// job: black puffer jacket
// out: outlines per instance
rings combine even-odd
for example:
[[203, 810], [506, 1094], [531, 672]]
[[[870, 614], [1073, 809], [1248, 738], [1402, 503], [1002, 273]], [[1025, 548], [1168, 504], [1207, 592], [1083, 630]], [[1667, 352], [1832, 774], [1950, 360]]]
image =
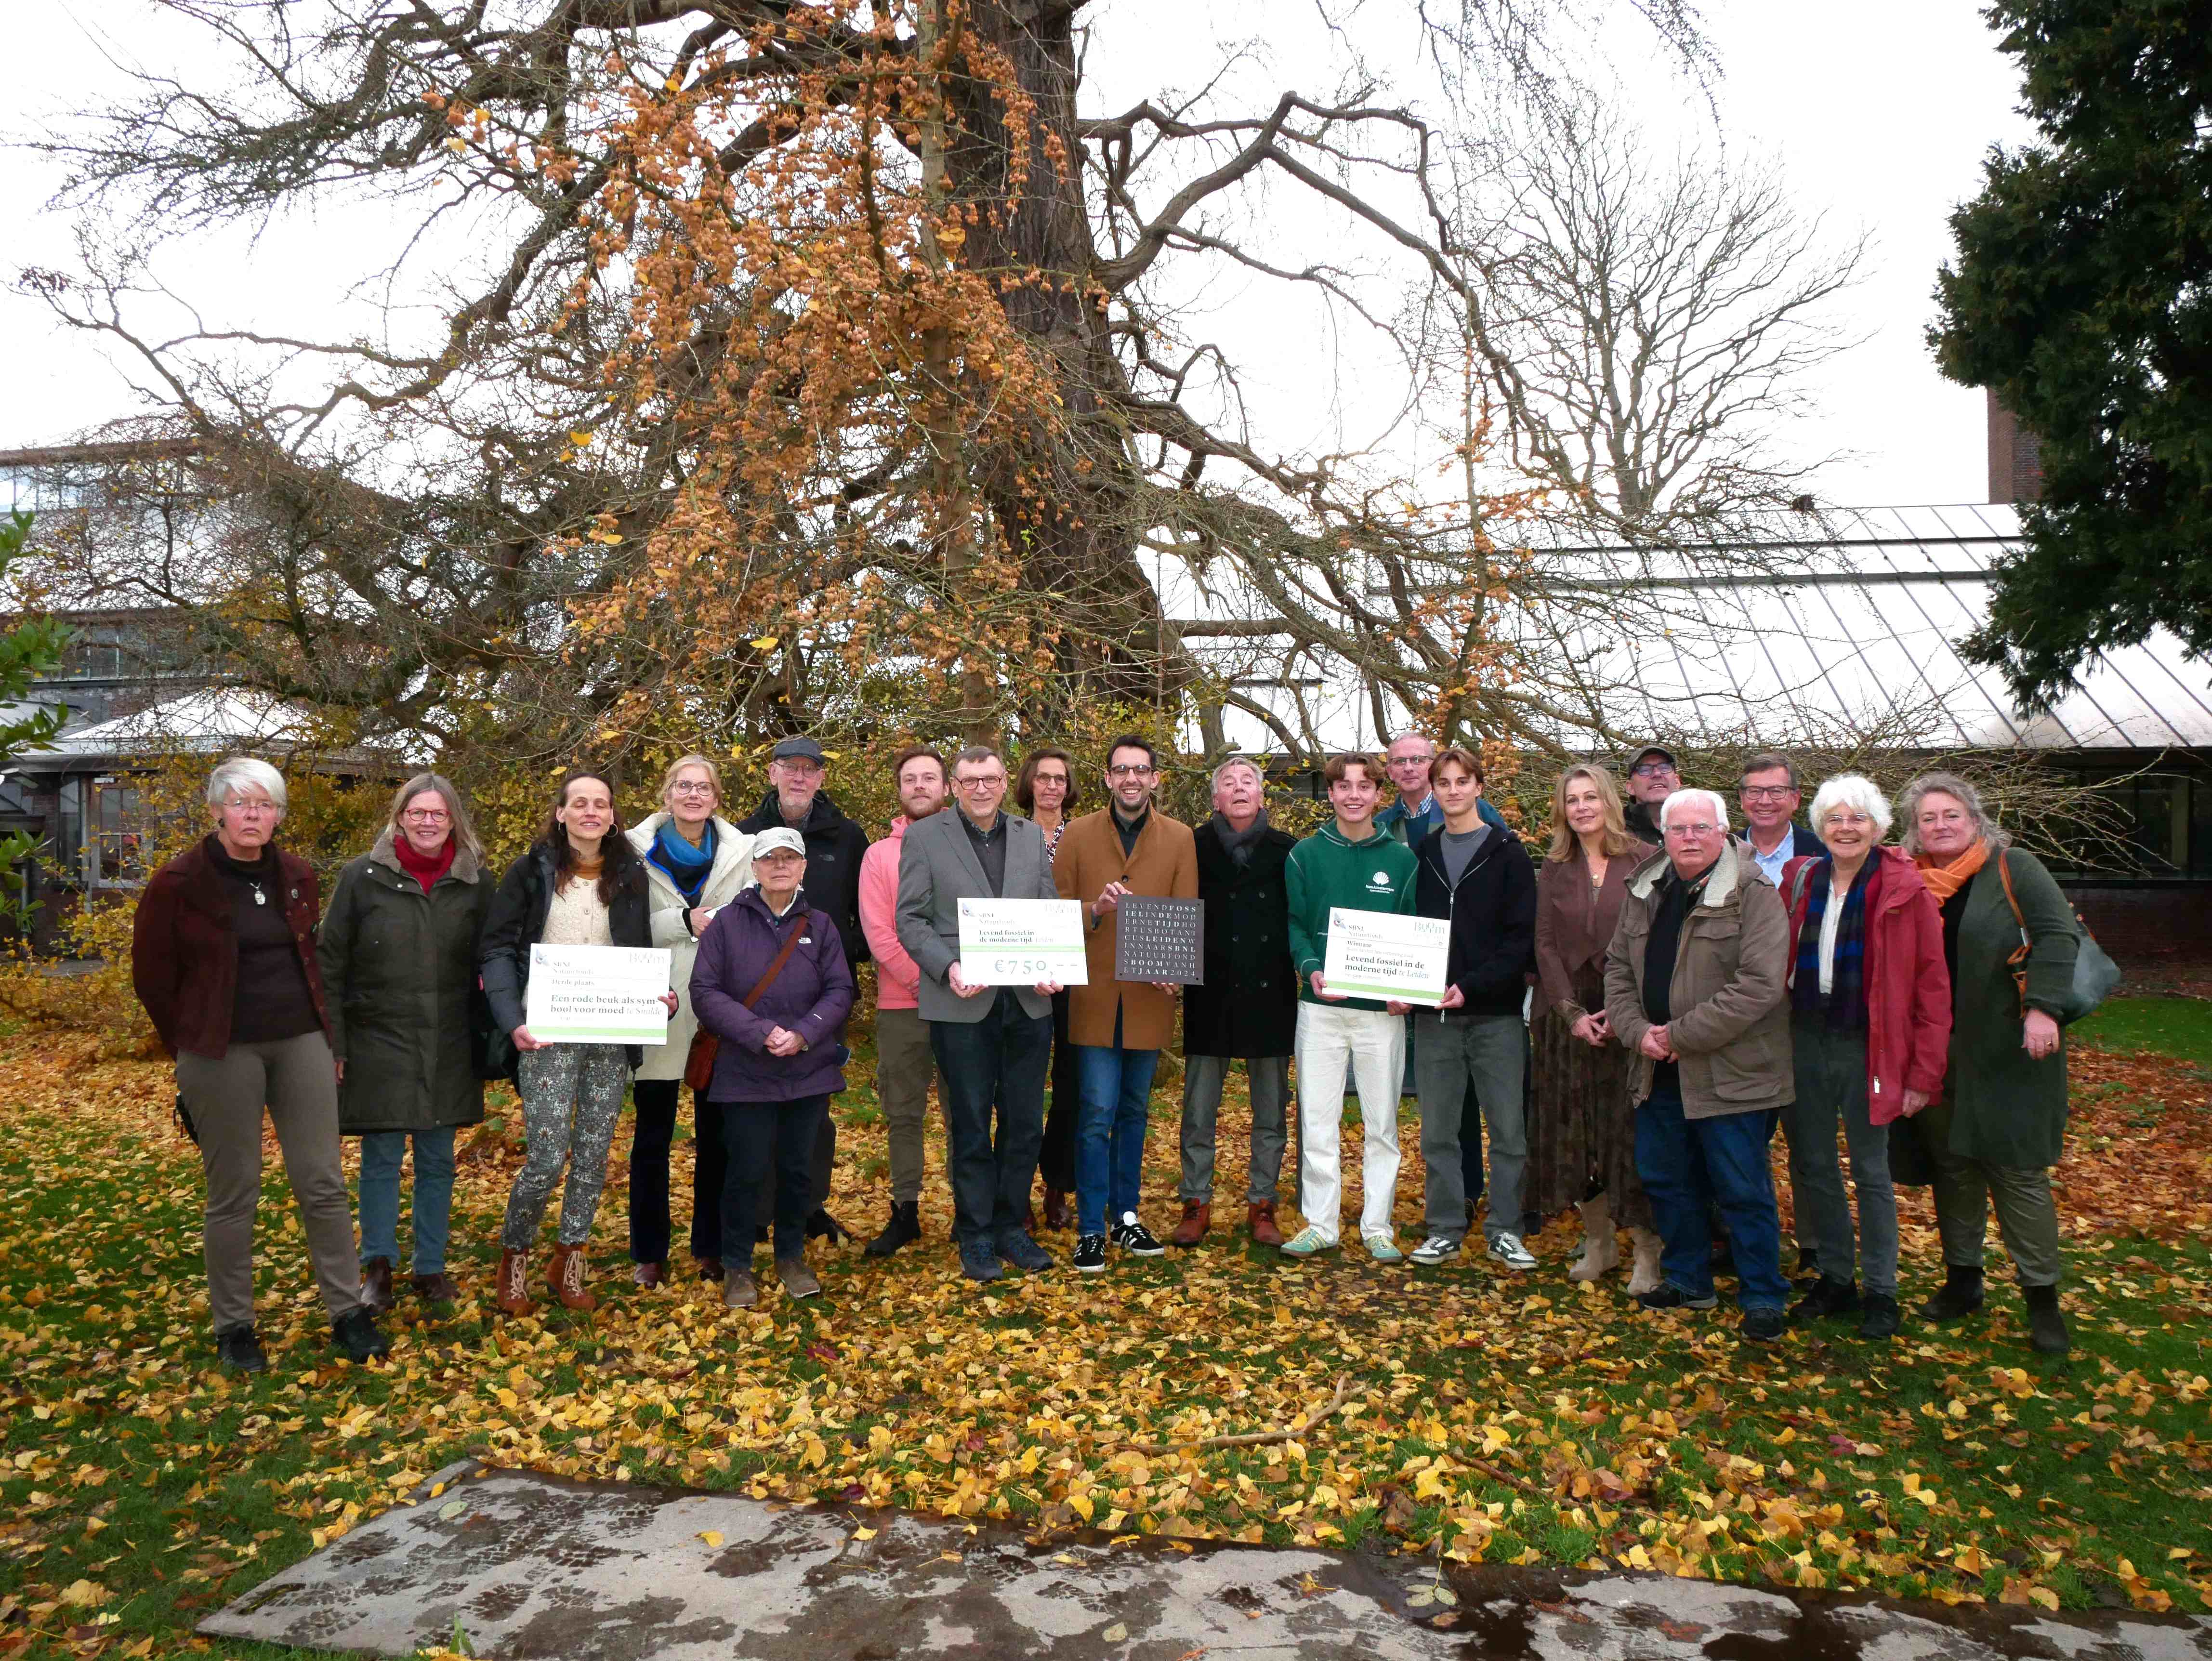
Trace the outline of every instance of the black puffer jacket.
[[[510, 866], [494, 896], [483, 934], [480, 965], [483, 984], [497, 1032], [510, 1042], [514, 1029], [525, 1024], [531, 948], [542, 936], [551, 902], [555, 873], [554, 849], [540, 842]], [[650, 948], [649, 887], [643, 863], [634, 854], [623, 867], [609, 913], [611, 943], [618, 946]], [[628, 1046], [629, 1063], [634, 1068], [642, 1063], [642, 1047]]]
[[345, 1067], [339, 1093], [340, 1129], [345, 1135], [469, 1125], [481, 1121], [489, 1011], [478, 989], [480, 943], [493, 890], [474, 858], [462, 850], [428, 893], [398, 864], [389, 827], [369, 851], [341, 871], [320, 930], [318, 955], [330, 1012], [332, 1051]]

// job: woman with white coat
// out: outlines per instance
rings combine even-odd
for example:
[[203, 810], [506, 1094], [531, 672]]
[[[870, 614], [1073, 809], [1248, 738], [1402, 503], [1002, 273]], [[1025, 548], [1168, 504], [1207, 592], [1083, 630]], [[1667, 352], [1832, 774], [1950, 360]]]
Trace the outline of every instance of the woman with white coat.
[[[678, 759], [663, 776], [662, 808], [627, 833], [645, 863], [649, 881], [651, 944], [671, 950], [671, 983], [681, 998], [663, 1046], [649, 1049], [632, 1086], [635, 1108], [629, 1179], [629, 1242], [635, 1283], [650, 1288], [665, 1281], [671, 1238], [669, 1165], [680, 1092], [697, 1025], [689, 991], [697, 944], [716, 912], [750, 883], [752, 837], [716, 813], [723, 794], [717, 765], [705, 755], [690, 754]], [[720, 1210], [726, 1164], [719, 1114], [705, 1110], [704, 1090], [693, 1090], [695, 1151], [690, 1250], [701, 1278], [719, 1283], [723, 1277]]]

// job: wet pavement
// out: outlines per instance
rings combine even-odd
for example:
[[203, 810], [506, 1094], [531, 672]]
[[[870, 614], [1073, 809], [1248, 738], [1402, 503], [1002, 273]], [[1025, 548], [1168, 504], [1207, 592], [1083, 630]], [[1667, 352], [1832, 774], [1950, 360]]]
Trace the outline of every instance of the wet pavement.
[[1049, 1658], [1058, 1661], [1485, 1661], [1528, 1657], [1598, 1661], [2212, 1661], [2212, 1623], [2197, 1618], [1900, 1604], [1841, 1594], [1801, 1596], [1653, 1575], [1562, 1575], [1492, 1567], [1449, 1570], [1438, 1601], [1434, 1561], [1120, 1536], [1045, 1539], [1001, 1528], [836, 1506], [792, 1506], [722, 1494], [575, 1481], [464, 1462], [429, 1479], [416, 1498], [367, 1522], [200, 1623], [202, 1634], [400, 1657], [461, 1638], [476, 1656], [591, 1661], [747, 1658], [750, 1661], [900, 1661], [903, 1658]]

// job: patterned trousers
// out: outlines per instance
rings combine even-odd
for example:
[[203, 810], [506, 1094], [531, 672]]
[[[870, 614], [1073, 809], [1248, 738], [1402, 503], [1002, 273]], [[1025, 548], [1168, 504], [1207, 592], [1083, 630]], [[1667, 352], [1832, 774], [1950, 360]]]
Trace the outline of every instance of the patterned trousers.
[[562, 1245], [580, 1245], [588, 1241], [605, 1180], [610, 1149], [630, 1074], [625, 1050], [621, 1045], [556, 1043], [520, 1056], [518, 1080], [527, 1147], [526, 1159], [510, 1195], [502, 1232], [502, 1246], [515, 1252], [528, 1251], [537, 1235], [552, 1192], [566, 1165], [567, 1176], [557, 1238]]

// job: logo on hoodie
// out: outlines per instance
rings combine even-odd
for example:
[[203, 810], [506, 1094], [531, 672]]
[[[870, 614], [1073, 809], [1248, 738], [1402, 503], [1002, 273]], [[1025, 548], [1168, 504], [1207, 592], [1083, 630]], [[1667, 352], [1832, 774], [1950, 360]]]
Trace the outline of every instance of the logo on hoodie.
[[1393, 885], [1387, 872], [1377, 869], [1372, 875], [1367, 885], [1370, 891], [1382, 892], [1389, 891]]

